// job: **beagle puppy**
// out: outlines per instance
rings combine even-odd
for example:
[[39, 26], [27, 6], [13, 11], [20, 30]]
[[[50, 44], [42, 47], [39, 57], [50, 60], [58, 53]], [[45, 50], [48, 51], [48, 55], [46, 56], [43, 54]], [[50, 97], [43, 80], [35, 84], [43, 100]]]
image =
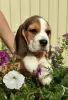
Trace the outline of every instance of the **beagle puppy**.
[[15, 38], [16, 50], [16, 54], [22, 57], [23, 58], [22, 60], [24, 64], [26, 70], [30, 72], [30, 73], [37, 72], [37, 69], [39, 65], [41, 69], [41, 73], [42, 74], [38, 73], [38, 78], [40, 82], [44, 85], [46, 84], [49, 85], [52, 79], [52, 73], [51, 75], [52, 69], [52, 68], [50, 64], [48, 62], [46, 58], [47, 57], [41, 57], [40, 61], [39, 59], [38, 61], [37, 56], [39, 56], [40, 53], [45, 52], [49, 52], [49, 47], [51, 34], [51, 30], [49, 25], [47, 21], [41, 17], [39, 16], [33, 16], [27, 19], [26, 20], [21, 26], [20, 24], [19, 30], [18, 28], [17, 33]]

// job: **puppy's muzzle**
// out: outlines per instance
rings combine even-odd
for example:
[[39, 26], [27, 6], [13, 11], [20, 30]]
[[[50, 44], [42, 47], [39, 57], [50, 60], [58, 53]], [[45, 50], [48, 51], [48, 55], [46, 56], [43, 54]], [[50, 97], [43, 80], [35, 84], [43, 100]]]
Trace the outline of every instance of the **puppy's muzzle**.
[[39, 40], [41, 46], [43, 46], [43, 47], [47, 45], [48, 41], [44, 39], [40, 39], [42, 40]]

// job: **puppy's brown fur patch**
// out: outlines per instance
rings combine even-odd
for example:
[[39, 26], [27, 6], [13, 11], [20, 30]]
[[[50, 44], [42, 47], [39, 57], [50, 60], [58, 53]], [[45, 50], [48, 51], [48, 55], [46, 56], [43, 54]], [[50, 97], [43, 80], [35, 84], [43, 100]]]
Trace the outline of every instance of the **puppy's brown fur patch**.
[[28, 31], [24, 31], [24, 35], [28, 44], [30, 41], [31, 40], [35, 37], [34, 36], [40, 32], [40, 24], [38, 20], [34, 23], [33, 23], [30, 25], [29, 26], [27, 30]]

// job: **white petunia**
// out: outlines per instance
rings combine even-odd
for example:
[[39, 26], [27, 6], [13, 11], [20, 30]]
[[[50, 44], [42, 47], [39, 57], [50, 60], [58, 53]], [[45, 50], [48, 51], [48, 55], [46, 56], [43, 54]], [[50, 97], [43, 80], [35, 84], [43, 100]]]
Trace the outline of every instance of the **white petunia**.
[[21, 85], [24, 84], [25, 78], [23, 75], [18, 72], [14, 70], [9, 72], [3, 77], [3, 82], [4, 82], [7, 88], [12, 89], [19, 89], [23, 86]]

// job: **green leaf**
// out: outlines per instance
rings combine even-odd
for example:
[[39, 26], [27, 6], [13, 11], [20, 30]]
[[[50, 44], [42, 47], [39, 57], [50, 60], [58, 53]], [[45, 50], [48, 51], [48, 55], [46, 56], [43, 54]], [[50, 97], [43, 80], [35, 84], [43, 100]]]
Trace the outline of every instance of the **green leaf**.
[[0, 91], [0, 100], [7, 100], [7, 97], [5, 92], [4, 91]]
[[1, 77], [4, 73], [0, 71], [0, 75]]
[[62, 100], [68, 100], [68, 89], [66, 89], [64, 94], [61, 99]]
[[9, 59], [12, 64], [15, 60], [15, 58], [11, 58]]
[[12, 93], [11, 92], [10, 99], [11, 100], [15, 100], [15, 95]]
[[66, 87], [68, 87], [68, 75], [66, 75], [63, 79], [61, 83], [63, 85]]

